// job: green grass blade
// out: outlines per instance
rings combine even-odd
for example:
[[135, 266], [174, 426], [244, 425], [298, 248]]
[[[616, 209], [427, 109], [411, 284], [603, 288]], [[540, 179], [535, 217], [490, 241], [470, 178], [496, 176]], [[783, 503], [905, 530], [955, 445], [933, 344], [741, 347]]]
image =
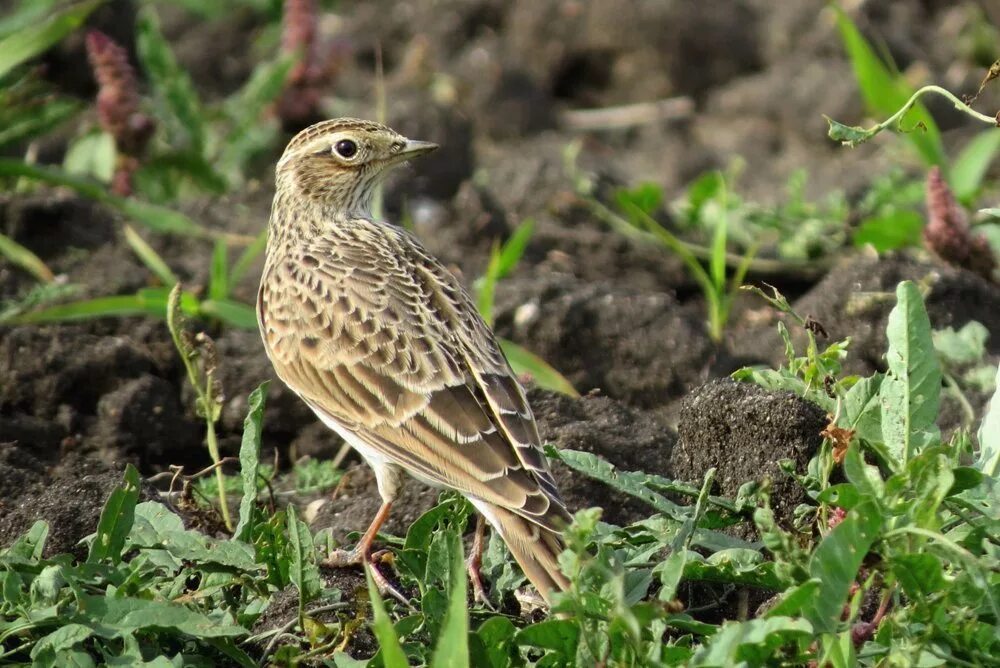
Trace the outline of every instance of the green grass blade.
[[53, 273], [41, 259], [31, 251], [4, 234], [0, 233], [0, 254], [13, 264], [20, 267], [28, 272], [40, 281], [50, 284], [54, 279]]
[[230, 272], [228, 280], [230, 289], [238, 284], [248, 271], [255, 261], [265, 251], [268, 235], [268, 231], [266, 226], [261, 231], [244, 250], [234, 264]]
[[86, 17], [104, 0], [88, 0], [56, 13], [38, 23], [28, 25], [0, 40], [0, 77], [4, 76], [16, 66], [42, 53], [60, 41], [67, 35], [82, 25]]
[[147, 268], [166, 286], [172, 286], [180, 281], [174, 274], [165, 261], [131, 226], [126, 224], [124, 228], [124, 236], [127, 243]]
[[195, 153], [202, 154], [205, 144], [205, 124], [200, 102], [190, 77], [178, 64], [169, 44], [160, 30], [158, 18], [152, 6], [146, 5], [139, 13], [137, 20], [137, 48], [142, 65], [166, 111], [172, 132], [177, 137], [185, 137]]
[[227, 298], [229, 293], [228, 276], [228, 249], [226, 244], [222, 239], [215, 242], [211, 261], [208, 291], [210, 299], [215, 300], [223, 300]]
[[298, 609], [300, 628], [304, 628], [304, 613], [305, 605], [319, 595], [322, 587], [318, 568], [315, 562], [315, 549], [312, 536], [307, 524], [297, 518], [294, 505], [290, 505], [287, 509], [287, 516], [289, 575], [291, 581], [298, 591]]
[[726, 253], [728, 229], [728, 218], [726, 188], [725, 180], [720, 173], [718, 180], [721, 191], [719, 202], [721, 213], [713, 234], [709, 264], [710, 278], [716, 293], [721, 293], [725, 291], [726, 281]]
[[0, 147], [19, 142], [24, 142], [47, 133], [76, 115], [84, 107], [78, 102], [65, 98], [48, 99], [42, 104], [35, 104], [27, 105], [22, 109], [15, 109], [12, 116], [4, 115], [4, 122], [0, 128]]
[[133, 524], [135, 508], [139, 497], [140, 480], [138, 471], [130, 463], [126, 468], [122, 484], [114, 490], [106, 501], [99, 520], [96, 535], [88, 553], [87, 563], [97, 563], [108, 559], [117, 564], [121, 559], [121, 554]]
[[1000, 150], [1000, 129], [986, 130], [978, 134], [966, 144], [952, 164], [949, 176], [949, 182], [956, 198], [965, 205], [970, 205], [981, 189], [985, 175]]
[[516, 267], [522, 257], [533, 234], [535, 224], [533, 219], [526, 219], [518, 227], [507, 241], [502, 245], [499, 258], [497, 278], [502, 279], [509, 275]]
[[195, 223], [182, 213], [156, 205], [129, 198], [118, 197], [107, 191], [101, 184], [86, 178], [75, 176], [57, 168], [28, 164], [20, 160], [0, 157], [0, 176], [25, 178], [55, 186], [69, 188], [81, 195], [107, 205], [119, 211], [137, 223], [153, 231], [196, 237], [218, 236]]
[[516, 375], [530, 375], [540, 387], [575, 397], [580, 396], [570, 382], [561, 374], [539, 357], [513, 342], [505, 339], [500, 339], [499, 344]]
[[96, 298], [47, 307], [19, 315], [9, 321], [14, 324], [40, 324], [82, 320], [106, 317], [119, 317], [143, 315], [151, 315], [163, 317], [166, 304], [166, 297], [159, 299], [151, 299], [140, 294]]
[[395, 630], [385, 608], [384, 603], [372, 578], [369, 567], [366, 563], [365, 569], [367, 584], [373, 612], [373, 630], [380, 647], [380, 655], [384, 668], [409, 668], [409, 663], [403, 650]]
[[249, 408], [244, 423], [244, 428], [239, 456], [241, 468], [242, 489], [243, 493], [239, 508], [239, 520], [233, 536], [235, 540], [250, 542], [253, 528], [253, 512], [257, 497], [257, 481], [262, 434], [262, 423], [269, 381], [265, 381], [249, 394]]
[[466, 571], [462, 549], [461, 538], [457, 531], [447, 531], [447, 537], [451, 564], [449, 570], [450, 580], [448, 605], [434, 652], [430, 664], [430, 668], [469, 668], [469, 621], [468, 617]]
[[[881, 115], [891, 116], [906, 103], [913, 92], [898, 77], [894, 75], [876, 54], [874, 50], [845, 12], [834, 3], [838, 28], [861, 92], [869, 109]], [[939, 131], [932, 117], [922, 104], [917, 103], [907, 115], [914, 126], [913, 130], [906, 134], [927, 164], [945, 167], [946, 161]]]
[[475, 283], [477, 307], [484, 321], [492, 327], [494, 323], [494, 307], [495, 291], [499, 276], [501, 250], [498, 244], [494, 244], [491, 250], [490, 259], [485, 272]]
[[255, 307], [239, 302], [227, 299], [216, 300], [211, 299], [201, 302], [197, 311], [202, 315], [217, 319], [229, 325], [248, 330], [253, 330], [258, 327]]

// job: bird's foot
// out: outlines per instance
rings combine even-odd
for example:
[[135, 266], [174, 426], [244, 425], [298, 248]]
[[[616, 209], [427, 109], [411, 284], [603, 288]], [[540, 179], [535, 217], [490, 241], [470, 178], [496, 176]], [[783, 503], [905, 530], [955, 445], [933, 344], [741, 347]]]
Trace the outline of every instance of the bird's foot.
[[481, 559], [477, 559], [470, 557], [466, 562], [469, 580], [472, 586], [474, 602], [478, 603], [487, 609], [492, 612], [497, 612], [487, 596], [483, 581], [481, 569]]
[[387, 550], [380, 550], [373, 553], [356, 548], [351, 550], [338, 549], [331, 552], [321, 563], [326, 566], [333, 568], [343, 568], [362, 565], [368, 565], [373, 580], [382, 596], [389, 595], [408, 607], [412, 607], [407, 597], [403, 594], [384, 576], [379, 568], [379, 563], [391, 560], [391, 552]]

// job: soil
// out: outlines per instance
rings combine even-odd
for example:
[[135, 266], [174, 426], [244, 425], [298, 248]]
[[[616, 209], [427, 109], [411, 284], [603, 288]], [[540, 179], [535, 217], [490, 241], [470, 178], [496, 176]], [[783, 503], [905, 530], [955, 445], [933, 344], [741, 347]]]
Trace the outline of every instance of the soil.
[[[497, 288], [496, 329], [561, 370], [585, 396], [574, 399], [535, 389], [529, 394], [544, 438], [558, 447], [594, 452], [621, 467], [697, 482], [714, 466], [718, 492], [732, 495], [746, 480], [770, 480], [772, 504], [784, 522], [803, 496], [776, 465], [787, 457], [800, 471], [818, 445], [825, 418], [818, 408], [792, 396], [720, 380], [742, 364], [780, 364], [784, 354], [773, 313], [754, 297], [740, 296], [721, 345], [705, 336], [703, 301], [679, 259], [610, 231], [580, 204], [563, 163], [567, 145], [580, 142], [579, 166], [603, 187], [652, 181], [671, 199], [703, 171], [747, 160], [736, 189], [749, 200], [780, 200], [788, 176], [806, 168], [809, 198], [839, 189], [854, 197], [889, 165], [909, 164], [894, 137], [847, 151], [826, 140], [824, 114], [853, 124], [863, 122], [861, 101], [824, 0], [625, 3], [476, 0], [376, 2], [340, 4], [319, 26], [337, 63], [337, 75], [322, 92], [328, 115], [371, 116], [375, 44], [381, 45], [390, 123], [405, 134], [440, 143], [443, 149], [397, 174], [386, 188], [386, 216], [411, 222], [416, 234], [469, 284], [484, 271], [492, 245], [529, 218], [536, 230], [518, 269]], [[128, 461], [148, 477], [175, 463], [197, 471], [208, 459], [182, 367], [163, 322], [150, 318], [125, 318], [0, 329], [0, 546], [8, 545], [37, 518], [51, 522], [48, 551], [80, 554], [79, 539], [93, 532], [100, 507]], [[928, 286], [928, 309], [935, 328], [980, 320], [992, 334], [987, 344], [994, 364], [1000, 355], [1000, 292], [994, 284], [916, 252], [875, 258], [845, 247], [842, 260], [817, 280], [790, 273], [766, 277], [835, 338], [852, 337], [848, 370], [864, 374], [884, 367], [884, 328], [897, 281], [910, 278]], [[34, 251], [79, 298], [131, 293], [157, 284], [123, 240], [121, 218], [104, 207], [59, 190], [0, 193], [0, 232]], [[236, 454], [250, 390], [270, 379], [264, 434], [265, 459], [276, 455], [282, 470], [298, 456], [333, 457], [341, 444], [273, 374], [256, 333], [195, 322], [217, 342], [225, 398], [218, 434], [224, 455]], [[974, 10], [996, 14], [993, 2], [872, 1], [857, 6], [854, 16], [866, 34], [879, 36], [902, 70], [965, 94], [975, 90], [983, 72], [969, 57], [962, 32]], [[220, 100], [237, 88], [276, 40], [274, 24], [248, 10], [211, 21], [164, 6], [162, 26], [205, 101]], [[275, 145], [241, 192], [186, 201], [183, 210], [210, 228], [255, 235], [266, 222], [273, 190], [271, 170], [282, 148]], [[315, 513], [314, 528], [331, 527], [339, 539], [366, 527], [379, 503], [371, 472], [359, 465]], [[566, 122], [566, 111], [623, 105], [678, 96], [688, 97], [692, 112], [623, 128], [575, 129]], [[605, 520], [623, 524], [643, 516], [643, 506], [557, 464], [554, 473], [571, 509], [605, 505]], [[149, 233], [138, 228], [191, 290], [206, 289], [211, 244]], [[77, 38], [47, 57], [49, 77], [61, 89], [88, 99], [92, 95]], [[386, 530], [397, 535], [437, 499], [437, 491], [410, 482]], [[134, 4], [117, 0], [95, 14], [94, 24], [133, 48]], [[35, 283], [26, 273], [0, 259], [0, 303], [24, 299]], [[969, 126], [943, 106], [931, 103], [951, 148], [969, 136]], [[235, 298], [252, 303], [260, 273], [259, 261], [235, 290]], [[65, 132], [39, 144], [40, 161], [61, 161]], [[732, 616], [736, 604], [711, 590], [717, 617]], [[996, 88], [980, 99], [982, 109], [1000, 107]], [[278, 601], [267, 614], [283, 620]]]

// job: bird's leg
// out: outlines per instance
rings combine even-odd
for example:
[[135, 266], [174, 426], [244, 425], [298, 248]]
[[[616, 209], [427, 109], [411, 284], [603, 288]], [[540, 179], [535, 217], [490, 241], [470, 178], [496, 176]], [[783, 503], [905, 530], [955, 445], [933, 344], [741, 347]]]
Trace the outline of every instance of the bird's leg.
[[469, 577], [473, 590], [474, 600], [481, 603], [492, 611], [493, 607], [489, 601], [483, 585], [481, 569], [482, 563], [482, 556], [484, 551], [486, 522], [484, 517], [477, 513], [477, 521], [473, 540], [472, 549], [466, 563]]
[[381, 593], [390, 595], [408, 606], [410, 602], [398, 591], [391, 584], [379, 570], [373, 558], [372, 551], [372, 545], [379, 530], [388, 517], [392, 505], [392, 501], [384, 502], [376, 514], [369, 527], [352, 550], [333, 550], [322, 563], [327, 566], [338, 568], [365, 564], [369, 566], [373, 579]]

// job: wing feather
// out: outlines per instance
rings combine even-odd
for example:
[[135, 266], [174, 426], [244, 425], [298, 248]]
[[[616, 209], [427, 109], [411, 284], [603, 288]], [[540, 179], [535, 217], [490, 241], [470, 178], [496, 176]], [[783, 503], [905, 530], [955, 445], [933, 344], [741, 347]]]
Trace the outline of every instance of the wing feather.
[[353, 221], [330, 236], [316, 237], [300, 248], [287, 248], [279, 261], [269, 257], [259, 299], [259, 316], [266, 347], [279, 376], [317, 412], [349, 429], [366, 444], [425, 481], [450, 487], [482, 501], [504, 507], [532, 522], [557, 532], [568, 518], [540, 448], [540, 438], [528, 403], [495, 339], [457, 279], [425, 251], [417, 240], [397, 228], [367, 221]]

